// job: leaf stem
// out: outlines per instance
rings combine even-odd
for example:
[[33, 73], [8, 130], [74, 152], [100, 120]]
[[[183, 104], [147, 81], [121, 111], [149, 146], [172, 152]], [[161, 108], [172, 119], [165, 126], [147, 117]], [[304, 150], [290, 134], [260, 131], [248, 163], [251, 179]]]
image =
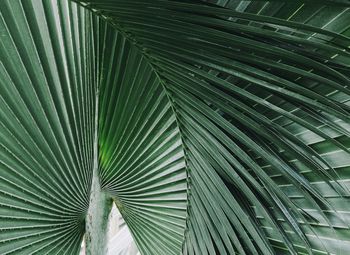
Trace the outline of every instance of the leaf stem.
[[94, 163], [92, 177], [92, 182], [91, 186], [89, 206], [88, 211], [86, 218], [86, 232], [85, 237], [86, 251], [86, 255], [102, 255], [107, 254], [108, 233], [109, 215], [111, 211], [112, 207], [112, 199], [108, 195], [108, 194], [102, 191], [100, 182], [99, 177], [99, 165], [98, 161], [99, 157], [98, 150], [98, 117], [99, 93], [97, 90], [96, 97], [95, 120], [94, 149]]

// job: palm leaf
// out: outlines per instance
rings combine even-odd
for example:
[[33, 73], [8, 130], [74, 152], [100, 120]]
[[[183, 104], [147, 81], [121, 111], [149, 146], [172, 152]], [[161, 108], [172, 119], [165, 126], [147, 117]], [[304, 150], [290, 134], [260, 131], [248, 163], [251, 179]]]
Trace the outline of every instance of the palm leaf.
[[182, 248], [183, 254], [343, 254], [350, 249], [349, 213], [350, 81], [350, 34], [348, 1], [236, 1], [122, 0], [76, 1], [83, 6], [65, 2], [21, 1], [4, 1], [0, 8], [0, 48], [1, 133], [0, 212], [2, 216], [0, 253], [77, 254], [83, 236], [85, 220], [89, 223], [95, 187], [116, 204], [142, 254], [178, 254]]
[[54, 3], [37, 1], [2, 1], [0, 10], [1, 34], [0, 50], [1, 130], [1, 168], [0, 179], [1, 185], [0, 206], [1, 245], [0, 254], [62, 253], [77, 254], [84, 231], [83, 226], [85, 212], [88, 206], [88, 193], [91, 180], [92, 153], [93, 141], [95, 97], [94, 68], [91, 64], [92, 52], [91, 43], [93, 39], [88, 26], [80, 29], [77, 22], [73, 25], [65, 21], [76, 19], [86, 23], [93, 18], [89, 12], [67, 3], [58, 6]]

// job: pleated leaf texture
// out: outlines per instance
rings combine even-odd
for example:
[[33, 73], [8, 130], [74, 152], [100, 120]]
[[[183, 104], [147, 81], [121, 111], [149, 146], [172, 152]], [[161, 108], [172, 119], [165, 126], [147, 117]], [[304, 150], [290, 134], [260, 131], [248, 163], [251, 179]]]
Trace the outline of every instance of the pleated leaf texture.
[[246, 1], [231, 0], [107, 0], [85, 1], [53, 0], [0, 0], [0, 254], [79, 254], [86, 228], [96, 172], [102, 192], [111, 198], [124, 219], [141, 255], [276, 254], [328, 254], [345, 255], [350, 253], [350, 4], [347, 0]]

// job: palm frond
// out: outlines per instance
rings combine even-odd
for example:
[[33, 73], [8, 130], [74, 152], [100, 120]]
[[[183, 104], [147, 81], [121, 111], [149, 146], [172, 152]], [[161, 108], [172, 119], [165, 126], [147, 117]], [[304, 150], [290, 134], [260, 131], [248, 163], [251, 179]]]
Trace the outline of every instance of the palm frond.
[[344, 5], [326, 1], [289, 3], [285, 1], [270, 2], [260, 1], [253, 2], [225, 1], [207, 3], [196, 1], [120, 1], [115, 2], [109, 1], [83, 1], [85, 6], [103, 17], [138, 47], [158, 74], [173, 103], [186, 152], [191, 183], [191, 191], [188, 228], [184, 252], [190, 254], [268, 254], [286, 252], [315, 254], [325, 252], [340, 254], [349, 248], [349, 236], [341, 234], [349, 231], [348, 211], [349, 206], [349, 188], [346, 171], [349, 165], [349, 63], [349, 26], [345, 21], [349, 19], [350, 12]]
[[59, 3], [55, 1], [1, 1], [0, 14], [0, 131], [0, 230], [0, 254], [30, 254], [34, 253], [45, 254], [78, 254], [84, 231], [83, 224], [88, 203], [91, 177], [95, 98], [96, 84], [94, 80], [95, 70], [92, 64], [93, 54], [92, 47], [94, 39], [91, 35], [89, 24], [93, 18], [91, 13], [70, 3]]
[[[350, 248], [350, 156], [350, 13], [348, 0], [292, 1], [270, 1], [120, 0], [78, 1], [83, 7], [66, 2], [33, 0], [25, 1], [3, 1], [0, 7], [0, 120], [1, 126], [0, 217], [7, 220], [0, 221], [0, 254], [32, 254], [77, 254], [83, 234], [92, 178], [94, 130], [98, 129], [99, 155], [99, 175], [103, 190], [113, 198], [142, 254], [180, 254], [217, 254], [345, 254]], [[93, 123], [98, 102], [98, 127]]]
[[170, 102], [156, 74], [148, 62], [133, 45], [120, 34], [111, 32], [103, 35], [105, 44], [99, 46], [103, 49], [101, 69], [100, 94], [99, 134], [100, 164], [100, 172], [102, 189], [109, 193], [113, 197], [118, 208], [129, 227], [142, 254], [178, 254], [182, 246], [186, 221], [187, 197], [187, 180], [186, 167], [180, 134]]

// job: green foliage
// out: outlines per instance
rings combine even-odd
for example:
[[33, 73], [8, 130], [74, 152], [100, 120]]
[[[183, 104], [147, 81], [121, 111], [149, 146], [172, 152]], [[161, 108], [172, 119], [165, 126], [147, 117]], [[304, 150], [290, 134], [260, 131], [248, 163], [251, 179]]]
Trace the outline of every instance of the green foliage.
[[[78, 254], [84, 233], [92, 178], [94, 132], [98, 129], [99, 159], [99, 173], [102, 190], [114, 199], [142, 254], [190, 254], [346, 254], [350, 249], [350, 89], [350, 14], [348, 1], [267, 1], [118, 0], [76, 1], [82, 6], [66, 1], [18, 0], [2, 0], [0, 7], [0, 180], [0, 254]], [[94, 124], [96, 96], [99, 102], [98, 127]]]

